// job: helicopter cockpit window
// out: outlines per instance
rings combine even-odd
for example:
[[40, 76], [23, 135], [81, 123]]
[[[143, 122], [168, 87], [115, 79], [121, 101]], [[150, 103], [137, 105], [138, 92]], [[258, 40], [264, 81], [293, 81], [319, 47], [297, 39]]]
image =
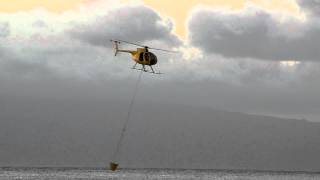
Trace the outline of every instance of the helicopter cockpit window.
[[140, 53], [139, 57], [139, 61], [143, 61], [144, 59], [144, 53]]
[[144, 57], [145, 61], [149, 62], [150, 60], [150, 55], [149, 54], [151, 53], [144, 53]]
[[153, 60], [157, 60], [157, 58], [154, 54], [150, 53], [150, 59]]

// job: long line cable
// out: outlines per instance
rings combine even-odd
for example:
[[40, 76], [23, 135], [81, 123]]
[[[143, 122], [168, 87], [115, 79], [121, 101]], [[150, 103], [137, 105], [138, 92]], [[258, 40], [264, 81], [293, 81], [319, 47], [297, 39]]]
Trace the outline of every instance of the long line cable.
[[143, 71], [141, 71], [139, 75], [138, 79], [136, 83], [133, 96], [130, 103], [128, 112], [126, 118], [126, 119], [123, 125], [120, 137], [118, 142], [114, 153], [112, 157], [114, 158], [112, 159], [116, 161], [117, 159], [121, 148], [122, 142], [125, 136], [125, 131], [126, 133], [127, 128], [132, 112], [134, 104], [138, 91], [140, 82], [141, 82]]

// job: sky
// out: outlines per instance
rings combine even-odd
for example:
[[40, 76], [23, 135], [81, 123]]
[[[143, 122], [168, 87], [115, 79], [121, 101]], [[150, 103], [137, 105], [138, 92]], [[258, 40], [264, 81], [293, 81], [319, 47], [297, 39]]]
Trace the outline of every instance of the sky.
[[[315, 0], [286, 0], [282, 1], [270, 0], [193, 0], [187, 1], [177, 0], [174, 4], [168, 0], [159, 1], [151, 0], [84, 0], [56, 1], [30, 0], [21, 2], [16, 0], [8, 1], [0, 0], [0, 7], [0, 82], [2, 86], [0, 94], [4, 95], [45, 97], [50, 96], [58, 97], [63, 95], [56, 93], [48, 93], [47, 82], [51, 82], [50, 92], [60, 92], [60, 84], [78, 84], [79, 88], [88, 86], [89, 81], [93, 93], [102, 83], [106, 86], [121, 82], [135, 81], [135, 74], [130, 68], [133, 64], [129, 56], [124, 54], [114, 59], [109, 39], [121, 39], [146, 44], [154, 47], [178, 50], [177, 54], [157, 53], [160, 65], [154, 68], [166, 74], [162, 76], [145, 76], [143, 83], [146, 87], [152, 86], [160, 88], [155, 91], [164, 93], [171, 85], [175, 87], [171, 90], [179, 95], [171, 98], [158, 94], [143, 99], [147, 101], [209, 107], [231, 111], [286, 117], [302, 118], [312, 121], [320, 121], [320, 114], [317, 110], [320, 106], [318, 93], [320, 89], [319, 80], [319, 55], [318, 47], [320, 28], [318, 13], [319, 3]], [[105, 92], [104, 97], [117, 98], [121, 95], [116, 92]], [[65, 96], [72, 97], [73, 92], [64, 92]], [[131, 46], [124, 45], [124, 48], [136, 48]]]
[[[53, 165], [71, 165], [63, 162], [80, 165], [82, 156], [85, 160], [82, 165], [93, 165], [101, 159], [100, 155], [111, 149], [126, 113], [139, 73], [131, 68], [134, 64], [128, 54], [121, 54], [115, 58], [110, 39], [119, 39], [147, 45], [151, 47], [174, 50], [179, 53], [168, 53], [153, 51], [158, 57], [158, 65], [153, 67], [163, 75], [143, 74], [137, 97], [133, 120], [129, 138], [135, 139], [146, 138], [135, 146], [132, 139], [126, 146], [133, 148], [126, 158], [146, 158], [141, 163], [148, 161], [148, 156], [133, 156], [144, 147], [148, 147], [152, 157], [162, 159], [165, 167], [166, 159], [183, 164], [188, 164], [186, 157], [193, 157], [199, 164], [193, 167], [211, 167], [210, 162], [226, 162], [225, 166], [221, 166], [217, 163], [214, 167], [253, 167], [269, 168], [276, 164], [279, 169], [284, 169], [289, 164], [292, 169], [318, 169], [319, 135], [318, 124], [313, 122], [320, 122], [320, 61], [319, 43], [320, 39], [320, 4], [318, 0], [191, 0], [187, 1], [151, 0], [75, 0], [61, 1], [38, 0], [10, 1], [0, 0], [0, 157], [6, 158], [5, 164], [32, 165]], [[208, 166], [201, 166], [202, 160], [220, 158], [220, 161], [209, 162]], [[122, 49], [136, 49], [134, 45], [121, 44]], [[221, 156], [213, 157], [210, 149], [215, 149]], [[198, 147], [204, 147], [197, 161]], [[176, 155], [161, 155], [172, 150]], [[238, 157], [236, 166], [228, 166], [234, 164], [233, 157]], [[285, 120], [280, 118], [292, 118], [300, 121]], [[256, 153], [253, 159], [248, 152]], [[181, 148], [185, 152], [179, 156]], [[132, 159], [126, 162], [136, 162]], [[221, 148], [216, 143], [222, 144]], [[153, 146], [145, 146], [149, 143]]]
[[[192, 0], [188, 1], [178, 0], [174, 2], [179, 6], [178, 10], [177, 7], [172, 5], [172, 1], [168, 0], [161, 1], [149, 0], [144, 0], [143, 3], [148, 6], [154, 8], [158, 12], [173, 19], [175, 23], [175, 27], [174, 31], [181, 37], [185, 38], [187, 31], [185, 25], [189, 14], [192, 9], [196, 6], [203, 5], [213, 7], [222, 7], [234, 10], [240, 10], [245, 7], [247, 3], [253, 3], [267, 9], [275, 11], [280, 11], [285, 12], [294, 16], [300, 16], [301, 14], [297, 5], [294, 1], [290, 0], [279, 1], [273, 0], [266, 1], [264, 0], [255, 0], [251, 1], [245, 0], [217, 0], [213, 1], [209, 0]], [[18, 0], [7, 2], [9, 1], [0, 1], [1, 9], [2, 12], [6, 12], [13, 13], [19, 11], [31, 10], [37, 8], [45, 8], [51, 12], [62, 13], [69, 10], [76, 8], [79, 4], [84, 3], [86, 4], [94, 2], [96, 0], [74, 0], [64, 1], [60, 0], [54, 1], [45, 0], [47, 1], [34, 0], [30, 0], [22, 2]], [[131, 1], [122, 0], [121, 3], [135, 2]]]

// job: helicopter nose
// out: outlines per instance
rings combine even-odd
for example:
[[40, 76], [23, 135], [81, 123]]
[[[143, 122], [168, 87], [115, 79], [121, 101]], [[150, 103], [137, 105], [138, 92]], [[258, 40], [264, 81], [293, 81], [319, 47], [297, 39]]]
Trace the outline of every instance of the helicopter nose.
[[153, 65], [157, 64], [157, 59], [153, 58], [152, 60], [151, 58], [150, 64]]

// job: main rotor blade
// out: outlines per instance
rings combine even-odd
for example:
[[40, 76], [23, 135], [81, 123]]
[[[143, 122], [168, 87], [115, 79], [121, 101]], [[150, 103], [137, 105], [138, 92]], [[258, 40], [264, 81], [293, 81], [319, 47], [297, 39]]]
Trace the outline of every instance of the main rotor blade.
[[161, 51], [173, 53], [178, 53], [178, 51], [174, 51], [162, 49], [156, 48], [150, 48], [149, 46], [149, 50], [150, 49]]
[[145, 46], [139, 44], [126, 41], [120, 40], [113, 40], [116, 41], [121, 42], [134, 45], [136, 46], [145, 47]]
[[148, 49], [151, 49], [161, 51], [173, 53], [178, 53], [178, 51], [174, 51], [162, 49], [149, 47], [144, 45], [139, 44], [126, 41], [122, 40], [110, 40], [116, 42], [120, 42], [129, 44], [141, 47]]

